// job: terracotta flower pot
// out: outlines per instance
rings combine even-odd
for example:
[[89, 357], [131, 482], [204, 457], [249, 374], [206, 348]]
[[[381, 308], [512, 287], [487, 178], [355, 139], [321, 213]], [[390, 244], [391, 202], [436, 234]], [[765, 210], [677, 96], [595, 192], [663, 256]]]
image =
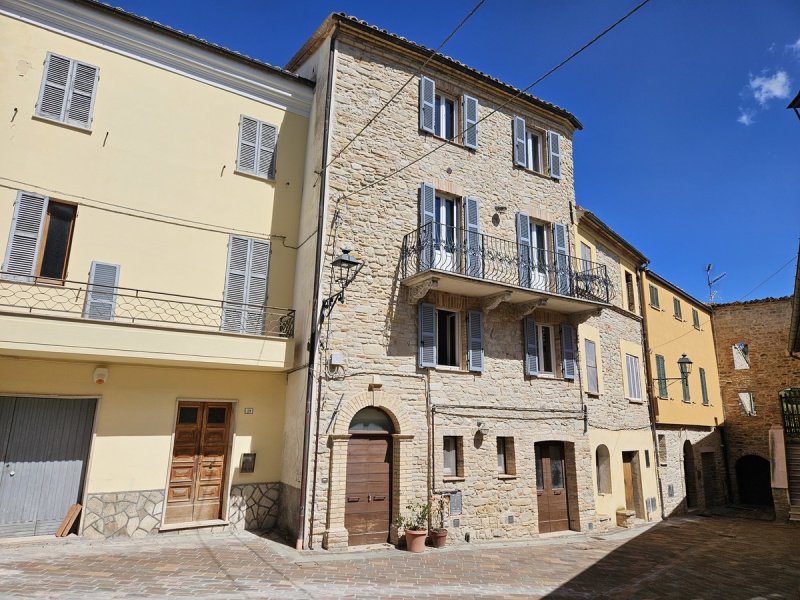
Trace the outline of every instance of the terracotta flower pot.
[[447, 531], [446, 529], [435, 529], [430, 531], [431, 545], [435, 548], [439, 548], [443, 547], [446, 543]]
[[415, 553], [423, 552], [425, 548], [425, 542], [427, 535], [427, 530], [407, 530], [405, 532], [407, 550], [411, 552], [417, 552]]

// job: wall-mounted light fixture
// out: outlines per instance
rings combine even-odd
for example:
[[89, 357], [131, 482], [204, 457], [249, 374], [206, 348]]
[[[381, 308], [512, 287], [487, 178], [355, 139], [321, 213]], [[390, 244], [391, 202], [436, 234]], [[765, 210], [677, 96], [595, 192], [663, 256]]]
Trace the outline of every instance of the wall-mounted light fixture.
[[93, 373], [93, 380], [95, 384], [103, 384], [107, 381], [109, 373], [108, 368], [104, 367], [96, 367]]
[[478, 429], [479, 432], [484, 436], [488, 435], [489, 431], [489, 428], [487, 424], [483, 421], [478, 421], [477, 425]]
[[353, 281], [363, 266], [363, 263], [357, 260], [350, 255], [350, 249], [342, 248], [342, 254], [332, 261], [332, 267], [334, 278], [340, 289], [322, 302], [321, 311], [321, 322], [330, 314], [337, 302], [343, 303], [345, 299], [344, 291]]
[[686, 354], [682, 354], [681, 358], [677, 362], [681, 375], [680, 377], [676, 378], [654, 378], [654, 381], [678, 381], [676, 380], [684, 381], [689, 377], [687, 376], [691, 373], [693, 362]]

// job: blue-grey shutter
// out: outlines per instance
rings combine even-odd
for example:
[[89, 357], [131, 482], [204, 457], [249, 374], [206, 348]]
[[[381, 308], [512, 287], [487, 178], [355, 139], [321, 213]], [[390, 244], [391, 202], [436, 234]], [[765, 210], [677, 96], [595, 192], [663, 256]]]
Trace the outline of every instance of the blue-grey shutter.
[[474, 372], [482, 372], [484, 363], [483, 332], [483, 313], [479, 311], [468, 311], [468, 370]]
[[466, 274], [473, 277], [483, 278], [483, 262], [482, 241], [480, 233], [479, 218], [479, 199], [472, 197], [465, 198], [465, 206], [466, 264]]
[[702, 400], [703, 405], [708, 406], [709, 404], [709, 399], [705, 372], [704, 368], [700, 368], [699, 371], [700, 380], [701, 384]]
[[48, 197], [26, 192], [20, 191], [17, 196], [3, 268], [5, 279], [32, 282], [41, 244], [42, 232], [48, 204]]
[[626, 367], [628, 379], [628, 399], [641, 399], [639, 363], [638, 357], [631, 355], [626, 355]]
[[250, 239], [246, 237], [231, 235], [229, 240], [227, 269], [224, 292], [224, 300], [222, 314], [221, 331], [240, 333], [244, 331], [244, 305], [247, 299], [248, 260], [250, 249]]
[[524, 318], [523, 323], [525, 351], [525, 374], [532, 376], [538, 375], [539, 371], [538, 342], [537, 330], [535, 322], [532, 318]]
[[275, 156], [275, 149], [277, 137], [277, 127], [260, 121], [258, 124], [258, 151], [256, 173], [263, 177], [270, 178], [274, 178]]
[[561, 341], [563, 378], [569, 380], [575, 380], [576, 374], [575, 330], [571, 325], [561, 324]]
[[50, 53], [48, 53], [45, 62], [43, 79], [36, 110], [37, 115], [62, 121], [64, 117], [68, 94], [67, 90], [70, 77], [72, 61], [67, 58]]
[[661, 398], [668, 398], [668, 388], [666, 379], [665, 360], [662, 355], [656, 355], [656, 367], [658, 384], [659, 396]]
[[435, 82], [430, 78], [423, 76], [420, 80], [419, 105], [419, 111], [420, 129], [430, 133], [435, 133]]
[[436, 309], [434, 304], [420, 302], [418, 305], [418, 317], [419, 322], [418, 335], [418, 362], [420, 367], [436, 367], [437, 354], [436, 343]]
[[513, 120], [513, 130], [512, 134], [513, 138], [514, 158], [514, 164], [523, 167], [527, 167], [526, 138], [526, 128], [525, 121], [522, 117], [515, 116]]
[[68, 91], [65, 122], [87, 128], [91, 125], [94, 102], [99, 73], [99, 68], [81, 62], [73, 61], [71, 75], [71, 79]]
[[419, 271], [424, 271], [433, 267], [434, 247], [435, 212], [436, 202], [435, 187], [428, 183], [422, 183], [420, 189], [419, 210], [420, 218], [419, 241]]
[[95, 320], [115, 321], [115, 310], [120, 269], [119, 265], [93, 261], [91, 266], [85, 301], [83, 318]]
[[519, 281], [521, 287], [531, 287], [531, 252], [530, 221], [529, 217], [526, 213], [520, 212], [516, 214], [517, 246]]
[[254, 173], [256, 168], [258, 133], [259, 128], [257, 120], [241, 115], [240, 120], [239, 142], [237, 158], [237, 170], [245, 172]]
[[553, 235], [555, 251], [556, 285], [556, 292], [563, 295], [571, 295], [571, 280], [572, 276], [568, 252], [568, 242], [567, 225], [560, 223], [553, 223]]
[[479, 104], [477, 99], [467, 95], [463, 95], [463, 102], [464, 128], [463, 142], [465, 146], [476, 150], [478, 146], [478, 110]]
[[263, 335], [265, 327], [265, 310], [267, 297], [271, 246], [269, 241], [252, 239], [249, 242], [249, 251], [247, 273], [247, 284], [244, 326], [244, 332], [253, 335]]
[[560, 136], [557, 132], [548, 131], [549, 145], [549, 151], [550, 161], [549, 159], [550, 173], [551, 177], [558, 179], [561, 179], [561, 161]]

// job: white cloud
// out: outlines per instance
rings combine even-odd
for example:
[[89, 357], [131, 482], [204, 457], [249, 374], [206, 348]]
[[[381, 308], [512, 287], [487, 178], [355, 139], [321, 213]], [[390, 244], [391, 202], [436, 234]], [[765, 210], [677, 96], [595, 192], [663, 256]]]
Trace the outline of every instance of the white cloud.
[[786, 47], [787, 51], [794, 54], [796, 58], [800, 59], [800, 37], [798, 40], [792, 44], [787, 44]]
[[738, 123], [748, 126], [754, 123], [754, 115], [755, 115], [754, 111], [750, 111], [739, 108], [740, 114], [737, 120]]
[[772, 53], [774, 53], [776, 48], [776, 43], [773, 42], [769, 47], [768, 46], [767, 52]]
[[790, 81], [786, 71], [780, 70], [770, 77], [762, 76], [750, 77], [749, 85], [755, 99], [762, 107], [766, 105], [768, 101], [774, 98], [780, 99], [789, 97], [790, 89]]

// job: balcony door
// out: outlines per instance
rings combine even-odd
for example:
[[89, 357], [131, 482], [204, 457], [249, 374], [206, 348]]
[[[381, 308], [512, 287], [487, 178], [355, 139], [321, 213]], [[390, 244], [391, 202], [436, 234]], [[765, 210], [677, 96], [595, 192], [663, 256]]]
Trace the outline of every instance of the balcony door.
[[550, 255], [550, 251], [548, 237], [548, 227], [544, 224], [531, 221], [530, 226], [531, 253], [530, 268], [530, 279], [532, 288], [545, 291], [549, 290], [549, 271], [548, 266]]
[[452, 272], [457, 272], [459, 263], [458, 250], [458, 237], [457, 233], [458, 223], [458, 204], [456, 199], [437, 196], [436, 199], [434, 221], [434, 264], [436, 268]]

